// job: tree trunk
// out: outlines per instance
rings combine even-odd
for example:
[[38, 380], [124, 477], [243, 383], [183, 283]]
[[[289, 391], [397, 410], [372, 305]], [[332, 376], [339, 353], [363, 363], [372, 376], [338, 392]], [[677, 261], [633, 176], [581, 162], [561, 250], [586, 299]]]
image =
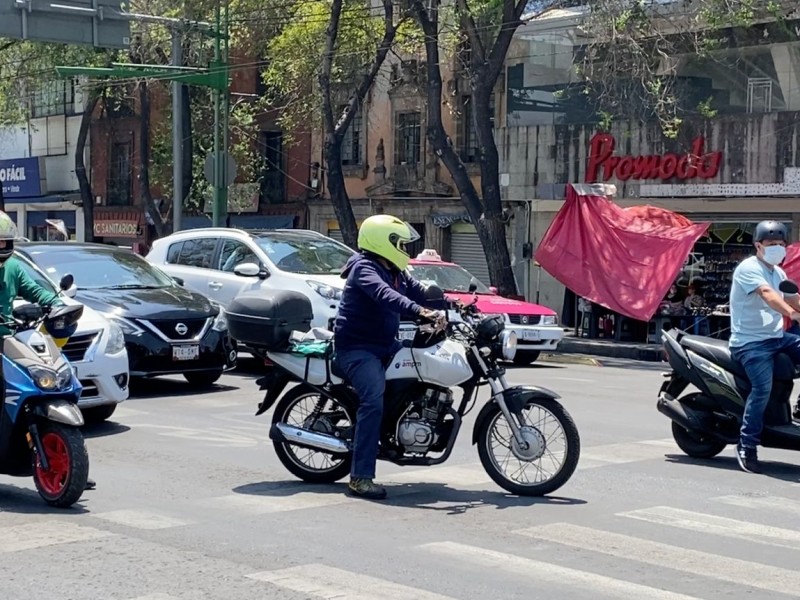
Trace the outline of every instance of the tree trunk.
[[94, 197], [85, 162], [85, 150], [94, 111], [100, 99], [100, 95], [93, 91], [88, 91], [88, 96], [84, 107], [75, 148], [75, 171], [79, 186], [83, 211], [84, 237], [85, 242], [94, 242]]
[[143, 79], [139, 84], [140, 115], [139, 146], [139, 169], [140, 191], [143, 205], [155, 225], [157, 235], [161, 237], [169, 234], [169, 223], [164, 219], [156, 206], [151, 192], [149, 175], [150, 155], [150, 103], [148, 85]]
[[325, 152], [327, 168], [329, 193], [344, 242], [353, 249], [357, 249], [358, 230], [349, 197], [347, 193], [341, 161], [341, 148], [342, 140], [337, 138], [336, 134], [327, 134], [325, 145]]

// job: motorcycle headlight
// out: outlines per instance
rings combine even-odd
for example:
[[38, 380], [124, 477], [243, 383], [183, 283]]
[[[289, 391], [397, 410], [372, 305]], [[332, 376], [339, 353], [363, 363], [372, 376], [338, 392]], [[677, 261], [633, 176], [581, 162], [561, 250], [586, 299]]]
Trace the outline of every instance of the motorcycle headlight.
[[540, 321], [542, 325], [557, 325], [558, 323], [558, 318], [555, 314], [550, 316], [543, 316]]
[[517, 349], [517, 334], [512, 330], [504, 330], [500, 336], [500, 346], [503, 359], [510, 361], [513, 361], [515, 357]]
[[69, 387], [72, 381], [73, 372], [70, 365], [64, 365], [59, 370], [57, 374], [57, 385], [58, 389], [63, 389]]
[[31, 376], [38, 387], [43, 390], [50, 391], [57, 389], [58, 385], [58, 375], [54, 370], [39, 366], [31, 366], [28, 369]]
[[219, 312], [214, 321], [212, 328], [215, 331], [220, 332], [224, 332], [228, 330], [228, 325], [226, 313], [222, 307], [219, 307]]
[[320, 282], [312, 281], [305, 281], [314, 291], [327, 300], [334, 300], [338, 301], [342, 299], [343, 290]]
[[121, 327], [111, 320], [107, 331], [108, 339], [106, 346], [106, 354], [119, 354], [125, 347], [125, 341], [123, 332]]

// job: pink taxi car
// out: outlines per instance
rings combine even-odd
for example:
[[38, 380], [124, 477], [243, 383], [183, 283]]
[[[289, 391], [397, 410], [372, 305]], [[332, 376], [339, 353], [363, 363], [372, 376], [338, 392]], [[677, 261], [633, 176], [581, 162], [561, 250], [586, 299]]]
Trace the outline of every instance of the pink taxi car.
[[554, 351], [564, 334], [558, 323], [557, 313], [550, 309], [540, 305], [499, 296], [493, 288], [489, 288], [479, 281], [465, 269], [456, 264], [443, 261], [435, 250], [424, 250], [416, 258], [411, 260], [408, 269], [413, 277], [422, 282], [432, 282], [441, 288], [449, 299], [468, 303], [472, 302], [473, 294], [469, 289], [472, 284], [475, 288], [474, 293], [477, 294], [477, 307], [480, 312], [487, 314], [499, 314], [505, 317], [507, 327], [516, 333], [518, 340], [517, 352], [514, 362], [519, 365], [529, 365], [539, 357], [541, 351]]

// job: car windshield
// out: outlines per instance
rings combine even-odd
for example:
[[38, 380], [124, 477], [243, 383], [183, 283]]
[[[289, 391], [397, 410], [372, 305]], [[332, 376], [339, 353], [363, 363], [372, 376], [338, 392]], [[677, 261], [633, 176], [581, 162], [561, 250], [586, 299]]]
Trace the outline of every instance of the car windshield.
[[424, 282], [429, 281], [434, 283], [440, 287], [443, 291], [460, 292], [469, 292], [469, 287], [472, 282], [476, 283], [477, 287], [476, 292], [484, 294], [490, 294], [491, 292], [488, 287], [476, 279], [465, 269], [457, 265], [423, 264], [415, 264], [409, 266], [409, 270], [414, 278]]
[[23, 258], [18, 255], [15, 255], [19, 265], [24, 273], [27, 275], [40, 287], [51, 293], [58, 293], [54, 282], [45, 277], [40, 270]]
[[150, 289], [174, 287], [174, 283], [168, 276], [134, 253], [122, 250], [99, 248], [73, 247], [65, 244], [46, 248], [37, 248], [28, 252], [32, 259], [53, 281], [58, 282], [65, 274], [73, 274], [78, 289]]
[[346, 246], [329, 238], [294, 234], [283, 234], [281, 235], [261, 235], [255, 237], [255, 241], [266, 254], [277, 269], [292, 273], [313, 275], [340, 274], [354, 252]]

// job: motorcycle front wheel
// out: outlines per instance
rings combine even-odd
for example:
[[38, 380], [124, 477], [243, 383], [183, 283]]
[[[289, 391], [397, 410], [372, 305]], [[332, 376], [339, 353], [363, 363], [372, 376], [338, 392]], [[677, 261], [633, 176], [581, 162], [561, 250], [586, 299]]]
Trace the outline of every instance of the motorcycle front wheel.
[[68, 508], [80, 499], [86, 486], [89, 469], [89, 460], [83, 436], [79, 429], [54, 423], [40, 425], [39, 432], [42, 447], [48, 463], [48, 469], [44, 469], [38, 456], [34, 453], [34, 482], [40, 495], [49, 505], [61, 508]]
[[514, 438], [511, 428], [499, 407], [495, 404], [481, 425], [478, 435], [478, 452], [483, 467], [496, 484], [513, 494], [524, 496], [542, 496], [553, 492], [565, 484], [573, 474], [577, 466], [580, 453], [580, 437], [573, 419], [560, 403], [551, 399], [530, 399], [522, 411], [524, 418], [520, 432], [527, 443], [523, 448]]

